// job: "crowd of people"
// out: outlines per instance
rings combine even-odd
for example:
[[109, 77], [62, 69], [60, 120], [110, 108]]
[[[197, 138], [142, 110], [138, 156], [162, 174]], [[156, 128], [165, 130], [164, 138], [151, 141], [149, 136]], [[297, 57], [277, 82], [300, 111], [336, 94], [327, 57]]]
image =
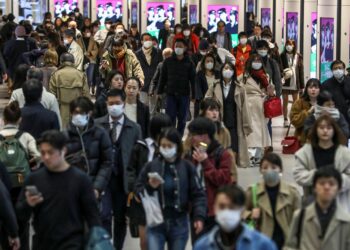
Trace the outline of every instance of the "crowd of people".
[[[90, 18], [83, 18], [76, 8], [74, 14], [64, 19], [45, 12], [44, 21], [35, 30], [27, 19], [16, 24], [14, 14], [2, 15], [0, 26], [0, 65], [3, 81], [7, 83], [10, 100], [3, 112], [3, 126], [0, 131], [0, 237], [2, 250], [123, 249], [128, 228], [132, 237], [139, 238], [139, 249], [159, 250], [163, 249], [184, 250], [190, 238], [194, 250], [209, 250], [350, 249], [350, 151], [348, 145], [350, 114], [350, 78], [342, 61], [336, 59], [331, 66], [333, 76], [323, 83], [316, 79], [309, 79], [305, 85], [303, 60], [294, 40], [287, 40], [281, 54], [270, 28], [255, 24], [252, 35], [241, 31], [238, 36], [239, 44], [232, 48], [231, 34], [223, 22], [218, 22], [216, 32], [211, 34], [200, 24], [190, 25], [183, 23], [171, 27], [171, 20], [165, 19], [158, 38], [146, 33], [140, 34], [134, 23], [128, 32], [123, 23], [107, 18], [92, 22]], [[283, 162], [272, 146], [272, 118], [265, 115], [265, 102], [274, 97], [283, 101], [284, 128], [295, 127], [295, 137], [300, 148], [295, 154], [293, 177], [303, 190], [303, 195], [283, 177]], [[239, 185], [238, 168], [258, 167], [256, 174], [263, 177], [244, 191]], [[103, 234], [97, 242], [107, 244], [102, 248], [86, 248], [90, 233], [97, 228]], [[289, 113], [288, 104], [291, 96], [293, 103]]]

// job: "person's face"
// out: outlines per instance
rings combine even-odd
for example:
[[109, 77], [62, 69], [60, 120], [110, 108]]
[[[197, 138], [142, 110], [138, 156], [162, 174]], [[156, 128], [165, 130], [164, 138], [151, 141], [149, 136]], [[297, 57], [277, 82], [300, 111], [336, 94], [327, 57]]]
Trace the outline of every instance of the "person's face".
[[223, 69], [223, 71], [226, 70], [233, 70], [230, 65], [226, 64]]
[[124, 103], [121, 97], [119, 96], [110, 96], [112, 97], [108, 97], [107, 101], [107, 105], [109, 106], [116, 105], [124, 105]]
[[164, 25], [165, 29], [168, 29], [166, 30], [170, 29], [171, 25], [170, 21], [166, 21]]
[[317, 130], [317, 135], [319, 139], [319, 140], [326, 141], [331, 141], [333, 137], [334, 133], [334, 130], [331, 124], [329, 124], [325, 121], [323, 121], [318, 125]]
[[327, 101], [323, 103], [323, 107], [332, 108], [336, 107], [335, 106], [335, 105], [334, 101], [330, 100], [328, 101]]
[[316, 86], [312, 86], [307, 89], [308, 96], [312, 98], [316, 98], [319, 94], [320, 92], [320, 88]]
[[210, 21], [214, 21], [215, 19], [215, 14], [210, 14], [209, 17]]
[[179, 42], [175, 43], [175, 48], [181, 48], [185, 49], [186, 48], [184, 44], [182, 42]]
[[210, 139], [208, 135], [209, 134], [202, 134], [200, 135], [195, 134], [191, 135], [191, 141], [192, 145], [194, 148], [198, 148], [200, 145], [200, 143], [204, 143], [208, 145], [210, 144]]
[[231, 16], [230, 14], [230, 21], [231, 23], [235, 23], [236, 21], [236, 17], [233, 13]]
[[324, 202], [331, 202], [336, 198], [339, 189], [337, 180], [333, 177], [325, 177], [323, 178], [319, 178], [316, 183], [314, 189], [315, 195], [316, 193], [317, 200]]
[[84, 25], [88, 27], [89, 25], [90, 27], [91, 21], [90, 19], [89, 19], [85, 19], [84, 21]]
[[57, 19], [56, 22], [56, 26], [61, 26], [62, 24], [62, 20], [61, 19]]
[[111, 89], [123, 89], [124, 81], [123, 82], [123, 77], [121, 75], [117, 74], [111, 79]]
[[115, 54], [117, 54], [123, 50], [123, 46], [114, 46], [112, 47]]
[[73, 37], [67, 36], [65, 34], [64, 39], [68, 41], [69, 44], [72, 43], [73, 39]]
[[91, 35], [91, 31], [88, 29], [87, 29], [83, 32], [83, 36], [86, 37], [90, 37]]
[[160, 141], [160, 147], [162, 147], [166, 149], [169, 149], [177, 146], [176, 144], [165, 138], [162, 138]]
[[137, 81], [133, 80], [130, 80], [126, 83], [125, 92], [127, 96], [128, 97], [132, 98], [136, 98], [139, 92], [139, 87]]
[[214, 210], [215, 214], [223, 210], [233, 210], [240, 209], [242, 208], [232, 203], [231, 199], [225, 194], [221, 193], [220, 193], [216, 196], [214, 206]]
[[159, 9], [161, 10], [158, 10], [158, 16], [163, 17], [165, 15], [165, 11], [163, 9]]
[[220, 19], [224, 21], [228, 20], [227, 19], [227, 14], [224, 12], [220, 14]]
[[75, 115], [86, 115], [86, 111], [85, 113], [83, 110], [82, 111], [80, 107], [78, 107], [72, 112], [72, 116]]
[[61, 151], [57, 149], [56, 149], [49, 144], [47, 143], [41, 143], [39, 147], [40, 152], [42, 161], [48, 169], [53, 171], [60, 167], [62, 163], [64, 160], [64, 156], [66, 151], [65, 149]]
[[143, 38], [142, 42], [143, 40], [143, 42], [148, 41], [152, 41], [152, 37], [148, 36], [150, 35], [145, 35]]
[[255, 36], [260, 36], [262, 31], [261, 32], [261, 28], [259, 27], [254, 27], [254, 32]]
[[271, 162], [264, 160], [262, 164], [261, 163], [260, 172], [263, 174], [269, 170], [273, 170], [276, 171], [281, 172], [281, 168], [277, 165], [271, 163]]
[[345, 69], [343, 65], [341, 64], [335, 64], [334, 66], [333, 64], [332, 71], [338, 70], [342, 70], [345, 71]]
[[225, 32], [225, 24], [221, 22], [218, 24], [218, 31], [221, 33]]
[[205, 64], [210, 63], [214, 63], [214, 59], [211, 57], [206, 57], [205, 62]]
[[218, 109], [214, 108], [210, 108], [208, 109], [207, 109], [205, 113], [205, 117], [213, 121], [214, 122], [216, 122], [220, 120], [220, 111]]

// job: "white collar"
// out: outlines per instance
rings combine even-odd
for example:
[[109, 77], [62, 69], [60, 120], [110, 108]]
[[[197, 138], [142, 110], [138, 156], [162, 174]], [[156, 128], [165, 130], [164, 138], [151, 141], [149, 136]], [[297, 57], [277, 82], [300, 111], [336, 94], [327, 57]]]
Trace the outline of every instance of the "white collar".
[[[116, 121], [117, 123], [123, 125], [125, 120], [125, 118], [124, 113], [120, 119]], [[109, 116], [109, 123], [113, 123], [114, 121], [110, 115]]]
[[152, 138], [149, 137], [145, 139], [146, 142], [148, 146], [152, 146], [155, 142]]

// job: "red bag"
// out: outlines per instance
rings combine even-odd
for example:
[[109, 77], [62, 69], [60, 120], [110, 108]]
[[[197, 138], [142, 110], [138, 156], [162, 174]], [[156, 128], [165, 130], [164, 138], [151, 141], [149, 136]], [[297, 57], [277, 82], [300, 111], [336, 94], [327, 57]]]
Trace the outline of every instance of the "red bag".
[[286, 136], [285, 137], [282, 141], [281, 143], [282, 147], [282, 153], [285, 154], [294, 154], [299, 150], [301, 146], [299, 140], [294, 136], [288, 136], [289, 134], [290, 129], [291, 125], [289, 125]]
[[264, 101], [264, 114], [266, 118], [273, 118], [282, 115], [282, 106], [281, 99], [278, 97], [271, 97]]

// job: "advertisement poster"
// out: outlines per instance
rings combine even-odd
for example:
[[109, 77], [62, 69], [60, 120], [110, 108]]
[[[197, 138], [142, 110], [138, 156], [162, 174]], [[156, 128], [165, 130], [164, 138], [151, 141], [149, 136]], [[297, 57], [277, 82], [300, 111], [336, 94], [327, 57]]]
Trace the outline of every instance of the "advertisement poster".
[[217, 23], [221, 20], [225, 22], [226, 26], [226, 32], [228, 32], [231, 34], [232, 42], [232, 46], [234, 47], [238, 45], [238, 12], [239, 14], [238, 6], [228, 5], [208, 5], [208, 29], [209, 33], [212, 33], [217, 31]]
[[132, 2], [131, 5], [131, 24], [138, 24], [138, 3], [136, 2]]
[[312, 12], [311, 15], [311, 45], [310, 64], [310, 77], [312, 78], [316, 78], [317, 74], [317, 12]]
[[297, 47], [298, 47], [297, 42], [298, 44], [298, 13], [296, 12], [287, 12], [286, 15], [286, 19], [287, 23], [286, 32], [287, 33], [286, 38], [289, 39], [294, 40]]
[[247, 8], [247, 12], [251, 12], [254, 13], [255, 11], [255, 5], [254, 1], [256, 0], [246, 0], [247, 2], [247, 6], [246, 4]]
[[167, 19], [171, 21], [171, 27], [174, 27], [175, 23], [175, 3], [173, 2], [148, 2], [147, 5], [147, 32], [148, 32], [153, 36], [158, 37], [159, 33], [159, 29], [160, 30], [164, 28], [164, 21]]
[[23, 20], [27, 20], [29, 21], [35, 26], [41, 23], [42, 22], [43, 14], [46, 12], [47, 6], [46, 0], [19, 0], [18, 2], [19, 6], [18, 11], [19, 9], [18, 18], [19, 21]]
[[101, 24], [104, 24], [106, 18], [109, 18], [113, 23], [122, 22], [122, 1], [101, 0], [96, 0], [97, 12], [97, 19], [100, 20]]
[[190, 16], [189, 21], [190, 19], [190, 24], [194, 24], [198, 23], [197, 12], [197, 5], [189, 5], [189, 10]]
[[263, 28], [267, 26], [270, 27], [271, 27], [271, 8], [261, 8], [261, 24]]
[[54, 16], [57, 17], [62, 17], [62, 12], [65, 11], [67, 15], [72, 12], [74, 11], [74, 9], [78, 7], [78, 3], [77, 0], [58, 0], [54, 1]]
[[334, 51], [334, 18], [320, 18], [320, 33], [321, 31], [320, 38], [320, 64], [321, 68], [320, 72], [321, 76], [321, 83], [332, 76], [331, 68], [330, 70], [330, 65], [334, 59], [333, 57]]

